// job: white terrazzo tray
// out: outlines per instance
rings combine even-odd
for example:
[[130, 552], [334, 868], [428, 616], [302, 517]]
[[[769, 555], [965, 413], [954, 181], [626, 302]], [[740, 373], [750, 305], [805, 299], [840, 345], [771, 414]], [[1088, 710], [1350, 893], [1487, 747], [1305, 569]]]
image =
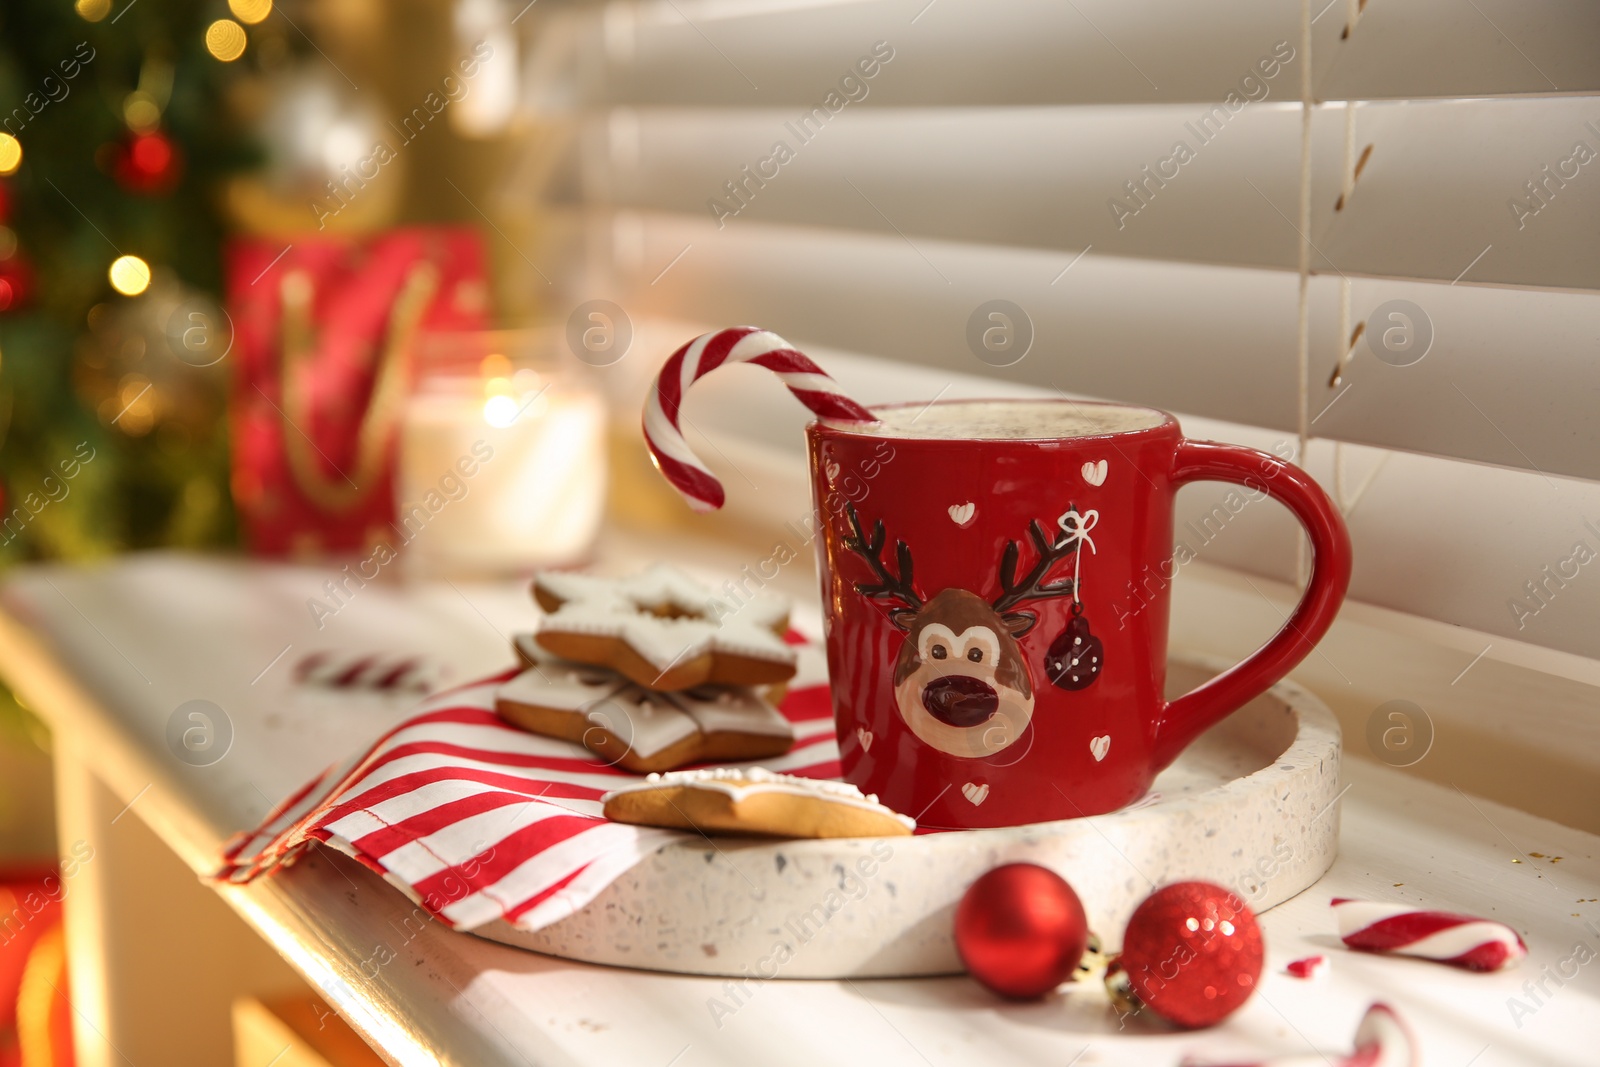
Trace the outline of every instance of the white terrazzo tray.
[[[689, 974], [794, 978], [890, 977], [960, 973], [951, 934], [953, 909], [967, 886], [986, 870], [1004, 862], [1029, 861], [1055, 869], [1073, 885], [1107, 950], [1116, 950], [1128, 916], [1156, 884], [1199, 878], [1232, 887], [1259, 912], [1276, 905], [1314, 883], [1336, 859], [1341, 732], [1324, 703], [1293, 683], [1281, 683], [1206, 733], [1157, 779], [1150, 795], [1122, 811], [1092, 818], [892, 839], [809, 840], [697, 839], [666, 847], [623, 874], [581, 912], [532, 934], [499, 920], [472, 932], [509, 945], [580, 961]], [[1185, 658], [1169, 663], [1169, 691], [1185, 692], [1226, 665]]]

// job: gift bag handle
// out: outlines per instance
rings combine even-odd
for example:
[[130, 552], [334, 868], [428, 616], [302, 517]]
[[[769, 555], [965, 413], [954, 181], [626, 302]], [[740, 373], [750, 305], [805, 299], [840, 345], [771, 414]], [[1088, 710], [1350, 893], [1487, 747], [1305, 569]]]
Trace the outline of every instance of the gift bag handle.
[[405, 354], [439, 285], [439, 270], [426, 259], [411, 266], [391, 307], [384, 345], [381, 350], [370, 399], [359, 428], [356, 465], [351, 473], [328, 476], [317, 466], [316, 447], [303, 428], [309, 422], [308, 390], [293, 387], [295, 379], [315, 344], [311, 313], [314, 292], [311, 277], [303, 269], [286, 271], [280, 286], [282, 309], [282, 363], [281, 367], [283, 439], [290, 475], [303, 494], [323, 511], [336, 513], [351, 510], [365, 497], [381, 473], [407, 384]]

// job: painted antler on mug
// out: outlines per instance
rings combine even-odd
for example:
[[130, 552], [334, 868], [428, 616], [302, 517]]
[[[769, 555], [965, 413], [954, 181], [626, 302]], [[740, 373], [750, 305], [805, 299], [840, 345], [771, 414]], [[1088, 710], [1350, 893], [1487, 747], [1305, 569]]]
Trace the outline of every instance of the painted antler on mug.
[[643, 425], [646, 441], [658, 469], [684, 495], [692, 510], [709, 511], [722, 507], [725, 497], [721, 484], [689, 447], [679, 426], [682, 397], [693, 382], [726, 363], [747, 362], [772, 370], [804, 405], [819, 416], [845, 422], [878, 422], [870, 410], [843, 394], [837, 383], [810, 359], [773, 333], [745, 325], [702, 335], [677, 350], [661, 368], [644, 410]]
[[[994, 610], [1026, 618], [1028, 624], [1012, 631], [1018, 636], [1026, 633], [1038, 619], [1032, 612], [1010, 610], [1024, 602], [1076, 595], [1077, 578], [1063, 578], [1053, 582], [1044, 582], [1045, 577], [1058, 562], [1076, 553], [1085, 537], [1083, 524], [1074, 529], [1064, 526], [1061, 535], [1052, 541], [1038, 520], [1033, 520], [1028, 529], [1038, 557], [1033, 567], [1019, 582], [1014, 578], [1020, 554], [1017, 541], [1008, 541], [1002, 556], [999, 575], [1003, 593], [992, 602]], [[1066, 515], [1078, 514], [1070, 503]]]
[[875, 521], [870, 537], [864, 533], [858, 513], [852, 504], [846, 504], [846, 514], [854, 536], [845, 540], [845, 546], [865, 560], [880, 580], [879, 585], [857, 584], [857, 591], [870, 599], [898, 601], [903, 607], [890, 612], [891, 621], [904, 630], [923, 608], [923, 601], [913, 585], [913, 563], [910, 548], [904, 541], [896, 541], [896, 556], [900, 575], [891, 574], [880, 558], [886, 541], [886, 532], [882, 520]]
[[[1037, 554], [1036, 563], [1019, 580], [1016, 575], [1020, 552], [1017, 541], [1008, 541], [997, 569], [1002, 593], [985, 605], [996, 632], [1004, 631], [1018, 637], [1028, 632], [1038, 619], [1033, 612], [1013, 610], [1021, 604], [1074, 595], [1078, 584], [1075, 577], [1045, 581], [1057, 564], [1077, 552], [1091, 525], [1070, 505], [1062, 518], [1077, 517], [1077, 525], [1063, 524], [1062, 534], [1052, 540], [1041, 523], [1033, 519], [1028, 530]], [[910, 629], [915, 620], [939, 600], [939, 595], [925, 602], [914, 586], [912, 553], [905, 541], [895, 541], [895, 552], [899, 575], [892, 574], [881, 557], [888, 538], [882, 520], [875, 521], [870, 536], [863, 528], [861, 519], [853, 504], [846, 504], [845, 515], [853, 533], [843, 541], [845, 547], [865, 561], [879, 580], [878, 584], [857, 583], [857, 592], [875, 601], [897, 601], [901, 606], [889, 611], [890, 620], [901, 629]], [[981, 604], [983, 600], [968, 592], [965, 596]]]

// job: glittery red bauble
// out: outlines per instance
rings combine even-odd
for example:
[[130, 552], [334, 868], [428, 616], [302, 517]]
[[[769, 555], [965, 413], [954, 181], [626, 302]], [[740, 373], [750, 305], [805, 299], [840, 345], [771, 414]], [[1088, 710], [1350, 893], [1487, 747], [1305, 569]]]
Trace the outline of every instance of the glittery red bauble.
[[1007, 998], [1028, 999], [1044, 996], [1068, 978], [1080, 962], [1088, 937], [1087, 921], [1080, 900], [1069, 884], [1053, 871], [1035, 864], [1016, 863], [999, 866], [975, 880], [963, 897], [955, 914], [954, 937], [959, 955], [972, 976], [989, 989]]
[[1135, 996], [1158, 1015], [1183, 1027], [1201, 1027], [1216, 1023], [1243, 1005], [1255, 990], [1263, 967], [1264, 943], [1255, 916], [1241, 898], [1228, 889], [1201, 881], [1167, 885], [1146, 898], [1130, 919], [1118, 961]]
[[181, 156], [176, 146], [165, 134], [158, 130], [134, 135], [116, 152], [113, 173], [121, 187], [138, 194], [156, 195], [170, 191], [176, 184], [181, 172]]

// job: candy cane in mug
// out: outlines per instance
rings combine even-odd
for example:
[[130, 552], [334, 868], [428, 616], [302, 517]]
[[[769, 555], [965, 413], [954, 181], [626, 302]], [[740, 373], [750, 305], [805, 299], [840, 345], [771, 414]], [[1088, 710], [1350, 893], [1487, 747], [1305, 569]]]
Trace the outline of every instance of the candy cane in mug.
[[846, 422], [878, 422], [868, 409], [845, 395], [832, 377], [777, 335], [748, 325], [704, 334], [678, 349], [662, 367], [646, 404], [643, 417], [644, 436], [653, 458], [663, 475], [684, 495], [692, 510], [711, 511], [721, 507], [726, 497], [721, 484], [689, 447], [679, 427], [681, 403], [690, 384], [718, 367], [728, 363], [747, 362], [772, 370], [805, 406], [819, 416]]
[[1335, 897], [1331, 903], [1338, 920], [1341, 938], [1348, 947], [1364, 951], [1418, 957], [1477, 971], [1496, 971], [1527, 955], [1527, 947], [1515, 930], [1503, 923], [1460, 914], [1415, 908], [1410, 906]]

